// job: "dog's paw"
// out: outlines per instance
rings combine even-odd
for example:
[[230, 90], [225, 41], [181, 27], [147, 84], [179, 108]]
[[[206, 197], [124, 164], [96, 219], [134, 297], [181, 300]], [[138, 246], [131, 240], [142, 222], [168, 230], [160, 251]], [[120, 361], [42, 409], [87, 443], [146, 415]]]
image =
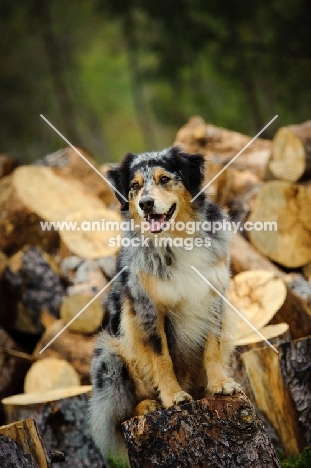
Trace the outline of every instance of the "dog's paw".
[[208, 388], [208, 393], [209, 395], [218, 394], [231, 395], [235, 393], [243, 391], [242, 390], [241, 385], [237, 383], [231, 378], [227, 378], [227, 379], [223, 381], [213, 385], [209, 385]]
[[193, 398], [189, 394], [184, 391], [180, 391], [176, 393], [175, 393], [173, 397], [173, 405], [179, 405], [187, 403], [193, 401]]
[[145, 399], [140, 402], [135, 408], [134, 412], [134, 416], [138, 416], [145, 415], [152, 412], [158, 411], [162, 409], [161, 404], [156, 400], [149, 399]]

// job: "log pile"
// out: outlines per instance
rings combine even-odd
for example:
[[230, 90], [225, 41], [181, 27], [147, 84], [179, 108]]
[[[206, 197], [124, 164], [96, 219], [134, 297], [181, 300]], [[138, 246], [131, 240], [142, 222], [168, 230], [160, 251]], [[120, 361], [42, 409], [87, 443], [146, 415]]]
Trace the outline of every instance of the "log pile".
[[[219, 459], [213, 466], [249, 466], [232, 442], [238, 436], [230, 430], [238, 425], [241, 446], [247, 447], [254, 460], [253, 466], [264, 466], [258, 454], [265, 452], [272, 466], [279, 466], [260, 421], [274, 446], [288, 455], [297, 453], [311, 443], [310, 424], [311, 382], [311, 217], [310, 122], [278, 129], [273, 141], [257, 139], [217, 177], [219, 172], [250, 142], [251, 137], [207, 124], [199, 117], [194, 117], [178, 132], [175, 142], [191, 153], [201, 152], [206, 160], [205, 184], [210, 183], [205, 192], [226, 210], [234, 223], [240, 223], [232, 237], [231, 254], [232, 281], [226, 297], [234, 308], [227, 306], [236, 323], [235, 340], [236, 346], [228, 372], [241, 384], [249, 400], [243, 401], [244, 396], [216, 397], [126, 422], [123, 429], [130, 455], [131, 466], [147, 467], [146, 456], [155, 461], [149, 466], [169, 466], [163, 462], [172, 459], [176, 466], [196, 466], [194, 452], [206, 449], [202, 426], [208, 431], [210, 461], [219, 450], [221, 440], [230, 446], [231, 465]], [[103, 466], [105, 462], [92, 442], [87, 427], [87, 401], [90, 390], [90, 366], [96, 334], [105, 324], [105, 307], [109, 284], [115, 273], [117, 248], [109, 246], [109, 238], [120, 234], [116, 224], [119, 220], [118, 205], [110, 187], [99, 174], [106, 175], [107, 165], [99, 166], [86, 150], [80, 150], [95, 171], [69, 147], [42, 158], [29, 166], [19, 166], [7, 156], [1, 161], [0, 182], [0, 382], [0, 424], [8, 424], [34, 417], [46, 456], [46, 467], [52, 463], [49, 451], [61, 450], [66, 458], [66, 462], [54, 461], [53, 467]], [[37, 461], [38, 454], [25, 451], [8, 429], [0, 432], [0, 455], [9, 451], [21, 460], [25, 456], [29, 467]], [[49, 222], [84, 224], [85, 229], [58, 230], [48, 226]], [[237, 422], [240, 404], [248, 407], [253, 417]], [[277, 223], [277, 230], [258, 229], [264, 223]], [[150, 442], [156, 433], [157, 448]], [[20, 423], [19, 427], [25, 429], [28, 423]], [[92, 222], [98, 229], [91, 229]]]

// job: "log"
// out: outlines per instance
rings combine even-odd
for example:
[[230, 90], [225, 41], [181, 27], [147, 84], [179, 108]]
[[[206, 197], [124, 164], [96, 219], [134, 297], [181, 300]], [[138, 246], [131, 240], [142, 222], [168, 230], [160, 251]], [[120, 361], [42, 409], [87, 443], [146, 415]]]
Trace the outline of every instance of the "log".
[[[235, 344], [235, 349], [232, 354], [228, 371], [229, 375], [237, 382], [240, 384], [243, 391], [255, 406], [258, 417], [263, 421], [265, 429], [273, 446], [281, 452], [282, 450], [282, 444], [276, 431], [263, 414], [256, 406], [256, 402], [250, 382], [242, 359], [243, 353], [255, 348], [261, 348], [269, 346], [267, 342], [262, 339], [257, 333], [253, 332], [253, 333], [236, 341]], [[261, 334], [275, 347], [283, 343], [290, 341], [290, 333], [288, 324], [284, 323], [273, 325], [268, 325], [260, 330]]]
[[69, 214], [82, 209], [99, 209], [104, 208], [104, 203], [95, 196], [81, 183], [72, 179], [65, 179], [56, 175], [49, 167], [30, 166], [20, 166], [12, 174], [0, 180], [0, 248], [6, 253], [11, 255], [27, 244], [41, 246], [46, 251], [51, 251], [59, 245], [59, 236], [56, 230], [42, 230], [40, 221], [63, 221]]
[[280, 310], [275, 315], [271, 321], [271, 323], [276, 323], [285, 322], [289, 324], [292, 338], [296, 339], [311, 335], [311, 284], [300, 275], [296, 274], [288, 277], [286, 281], [287, 293], [286, 299]]
[[115, 202], [116, 200], [114, 193], [107, 181], [100, 176], [94, 169], [95, 167], [101, 174], [103, 172], [89, 152], [81, 148], [76, 148], [87, 160], [93, 167], [92, 167], [72, 148], [69, 146], [59, 150], [40, 159], [35, 162], [36, 165], [45, 166], [52, 168], [56, 174], [62, 177], [70, 179], [70, 178], [78, 180], [86, 186], [88, 190], [99, 198], [108, 206]]
[[268, 170], [278, 179], [293, 182], [309, 177], [311, 174], [311, 120], [298, 125], [290, 125], [279, 129], [276, 133], [273, 139], [271, 156], [268, 162]]
[[31, 417], [35, 420], [44, 445], [52, 451], [57, 450], [63, 452], [66, 458], [66, 464], [58, 463], [53, 464], [53, 468], [61, 468], [65, 466], [68, 468], [85, 468], [87, 465], [95, 468], [102, 468], [104, 464], [104, 460], [95, 445], [91, 437], [91, 433], [88, 421], [88, 403], [90, 395], [91, 386], [80, 386], [71, 388], [55, 390], [48, 392], [23, 394], [17, 395], [4, 399], [2, 402], [4, 406], [7, 423]]
[[123, 423], [122, 428], [128, 451], [131, 468], [171, 467], [192, 468], [214, 466], [218, 468], [257, 467], [280, 467], [274, 450], [252, 405], [245, 395], [240, 393], [232, 396], [224, 396], [220, 395], [179, 406], [137, 417]]
[[15, 422], [5, 426], [0, 426], [0, 466], [5, 467], [13, 466], [16, 468], [28, 468], [32, 467], [37, 468], [49, 468], [51, 465], [51, 459], [48, 452], [45, 448], [39, 435], [35, 421], [31, 418], [29, 418], [24, 420]]
[[246, 352], [241, 356], [251, 385], [256, 405], [275, 430], [283, 446], [284, 453], [288, 456], [295, 454], [300, 453], [306, 445], [302, 426], [300, 422], [298, 413], [289, 391], [283, 380], [280, 367], [279, 356], [272, 348], [258, 348]]
[[[226, 295], [229, 301], [255, 328], [259, 330], [269, 323], [275, 314], [280, 308], [284, 302], [286, 297], [286, 287], [284, 281], [273, 273], [265, 270], [252, 270], [240, 273], [233, 277]], [[242, 338], [252, 333], [252, 329], [229, 305], [225, 305], [228, 313], [233, 314], [237, 340]]]
[[293, 276], [287, 275], [261, 254], [247, 241], [239, 234], [235, 234], [232, 239], [230, 246], [232, 272], [236, 274], [243, 271], [260, 268], [274, 273], [285, 281], [287, 290], [286, 300], [280, 309], [275, 315], [270, 323], [280, 323], [285, 322], [289, 324], [292, 338], [300, 338], [311, 334], [311, 291], [310, 284], [299, 275]]
[[20, 352], [20, 349], [11, 337], [4, 329], [0, 328], [0, 370], [1, 368], [0, 377], [0, 399], [22, 391], [24, 378], [33, 361], [33, 358], [25, 353]]
[[279, 268], [275, 265], [267, 258], [262, 255], [250, 242], [245, 239], [238, 233], [237, 233], [232, 236], [230, 247], [231, 268], [233, 276], [234, 275], [244, 271], [253, 270], [264, 270], [269, 271], [275, 274], [281, 278], [286, 279], [286, 274]]
[[263, 183], [258, 176], [248, 170], [238, 170], [230, 166], [220, 173], [223, 167], [220, 163], [209, 162], [206, 164], [204, 181], [202, 185], [205, 186], [211, 181], [204, 191], [208, 197], [221, 206], [226, 208], [230, 217], [231, 221], [240, 222], [242, 229], [244, 223], [248, 217], [252, 208], [252, 204], [256, 197]]
[[5, 154], [0, 154], [0, 179], [8, 175], [18, 166], [18, 162], [17, 161], [12, 159], [9, 155]]
[[296, 407], [300, 422], [303, 427], [305, 439], [308, 446], [311, 446], [311, 362], [310, 358], [311, 354], [311, 336], [305, 338], [282, 344], [279, 348], [282, 377], [286, 386], [289, 390]]
[[[96, 338], [91, 335], [84, 335], [76, 332], [72, 332], [67, 329], [61, 332], [65, 326], [64, 322], [62, 320], [58, 320], [47, 329], [39, 341], [34, 351], [33, 355], [35, 359], [41, 359], [45, 357], [56, 357], [68, 361], [77, 371], [81, 379], [81, 384], [90, 384], [90, 369], [92, 356]], [[59, 333], [61, 333], [49, 346], [45, 351], [40, 354], [40, 351]]]
[[[72, 285], [67, 288], [67, 295], [62, 302], [60, 310], [60, 316], [64, 323], [68, 325], [69, 330], [87, 334], [96, 332], [103, 322], [104, 318], [104, 309], [102, 304], [104, 299], [108, 293], [108, 287], [98, 298], [94, 298], [108, 283], [98, 262], [94, 260], [82, 260], [77, 257], [67, 257], [72, 260], [62, 264], [63, 275], [66, 275], [67, 279]], [[81, 315], [77, 315], [86, 305], [87, 307]], [[64, 270], [67, 263], [67, 270]]]
[[32, 455], [26, 453], [10, 438], [4, 435], [0, 435], [0, 458], [1, 466], [5, 466], [17, 468], [39, 468], [35, 460]]
[[8, 296], [4, 283], [3, 279], [4, 273], [8, 263], [8, 259], [6, 255], [0, 250], [0, 325], [7, 329], [11, 325], [14, 320], [14, 315], [12, 312], [12, 304]]
[[63, 281], [64, 281], [69, 285], [73, 285], [77, 283], [82, 282], [88, 281], [88, 272], [94, 264], [98, 266], [103, 275], [109, 280], [110, 280], [115, 276], [116, 272], [116, 256], [114, 255], [107, 256], [101, 257], [95, 260], [86, 259], [81, 257], [75, 256], [69, 256], [63, 259], [60, 264], [60, 275]]
[[68, 256], [73, 254], [77, 256], [89, 259], [98, 259], [99, 257], [115, 255], [120, 248], [115, 241], [115, 245], [111, 245], [111, 239], [115, 239], [122, 234], [119, 228], [121, 220], [119, 212], [104, 208], [96, 209], [92, 209], [92, 205], [82, 210], [79, 210], [74, 213], [71, 213], [63, 220], [72, 223], [77, 223], [77, 229], [73, 230], [64, 230], [60, 231], [60, 237], [66, 248], [62, 250], [63, 257]]
[[76, 387], [80, 385], [80, 378], [73, 366], [63, 359], [48, 357], [39, 360], [32, 364], [26, 375], [24, 383], [24, 393], [41, 392], [49, 392], [47, 391], [63, 388]]
[[[191, 154], [196, 153], [200, 153], [204, 155], [207, 162], [210, 161], [225, 165], [245, 147], [250, 141], [251, 137], [239, 133], [214, 126], [205, 122], [201, 117], [196, 116], [189, 119], [191, 120], [178, 131], [174, 144], [178, 145]], [[266, 170], [267, 163], [271, 153], [272, 141], [257, 138], [249, 147], [245, 149], [237, 159], [232, 163], [232, 167], [241, 170], [250, 170], [263, 180]]]
[[302, 266], [311, 261], [311, 212], [310, 208], [311, 200], [311, 193], [306, 187], [282, 181], [272, 181], [265, 184], [261, 189], [258, 195], [252, 211], [249, 217], [249, 221], [253, 223], [262, 223], [273, 222], [277, 224], [277, 230], [258, 230], [254, 229], [249, 232], [249, 238], [252, 244], [262, 253], [272, 260], [288, 268], [294, 268]]
[[44, 325], [47, 320], [47, 316], [55, 320], [59, 317], [59, 309], [65, 294], [65, 290], [55, 269], [54, 263], [50, 256], [44, 253], [40, 248], [33, 246], [27, 246], [10, 258], [4, 277], [5, 283], [17, 310], [17, 316], [12, 327], [15, 330], [27, 333], [41, 334], [44, 329]]
[[304, 266], [302, 270], [303, 272], [304, 277], [308, 280], [309, 283], [311, 283], [311, 262], [310, 262]]

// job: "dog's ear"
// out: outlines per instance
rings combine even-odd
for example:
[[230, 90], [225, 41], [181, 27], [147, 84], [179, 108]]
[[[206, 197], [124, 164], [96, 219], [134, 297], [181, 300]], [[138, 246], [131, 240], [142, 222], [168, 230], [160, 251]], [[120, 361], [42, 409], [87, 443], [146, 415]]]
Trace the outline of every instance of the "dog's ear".
[[176, 161], [179, 172], [180, 173], [184, 184], [187, 190], [194, 196], [199, 192], [204, 178], [204, 165], [205, 161], [203, 156], [199, 154], [195, 154], [191, 155], [182, 151], [182, 149], [177, 146], [171, 147], [171, 155]]
[[121, 210], [124, 211], [128, 210], [128, 198], [130, 178], [130, 165], [135, 156], [135, 155], [131, 153], [127, 153], [124, 157], [120, 165], [113, 167], [107, 171], [107, 176], [109, 180], [113, 185], [113, 189], [117, 198], [121, 204]]

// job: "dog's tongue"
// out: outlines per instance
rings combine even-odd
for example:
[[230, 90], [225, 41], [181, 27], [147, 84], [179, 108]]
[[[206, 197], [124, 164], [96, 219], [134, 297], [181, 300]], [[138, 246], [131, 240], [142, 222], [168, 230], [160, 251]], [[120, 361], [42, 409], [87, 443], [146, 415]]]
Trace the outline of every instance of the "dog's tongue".
[[148, 221], [149, 225], [149, 229], [151, 233], [159, 232], [162, 228], [165, 218], [165, 217], [164, 213], [163, 215], [153, 215]]

